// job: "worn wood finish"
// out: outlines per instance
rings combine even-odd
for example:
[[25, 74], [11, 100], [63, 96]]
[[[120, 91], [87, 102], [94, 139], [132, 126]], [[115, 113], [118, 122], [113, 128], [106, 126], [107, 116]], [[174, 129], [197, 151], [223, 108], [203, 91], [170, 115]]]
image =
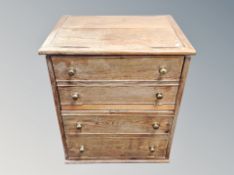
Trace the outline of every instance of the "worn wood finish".
[[167, 155], [166, 155], [169, 159], [170, 154], [170, 150], [172, 145], [173, 138], [176, 125], [177, 118], [179, 113], [179, 110], [183, 94], [185, 84], [189, 68], [191, 58], [190, 56], [186, 56], [184, 59], [183, 70], [182, 69], [181, 79], [181, 83], [179, 87], [179, 89], [177, 95], [176, 103], [175, 116], [172, 126], [172, 135], [171, 133], [170, 138], [167, 150]]
[[[54, 56], [52, 59], [53, 61], [55, 73], [57, 80], [179, 80], [180, 75], [183, 62], [182, 56], [166, 56], [152, 57], [148, 56], [140, 57], [134, 56], [130, 57], [118, 56], [110, 56], [106, 57], [100, 56]], [[74, 76], [69, 76], [68, 72], [72, 67], [75, 71]], [[167, 68], [167, 74], [160, 74], [160, 68]]]
[[[135, 134], [139, 133], [150, 134], [167, 134], [170, 132], [172, 120], [173, 118], [170, 116], [160, 116], [147, 114], [141, 115], [137, 114], [133, 115], [127, 115], [115, 114], [107, 115], [103, 114], [101, 115], [89, 114], [85, 115], [85, 114], [80, 115], [68, 114], [63, 114], [63, 119], [64, 123], [65, 133], [70, 134], [96, 134], [94, 133], [105, 134], [107, 133], [112, 134], [131, 134], [129, 133]], [[81, 128], [76, 128], [78, 123]], [[154, 128], [156, 124], [159, 128]]]
[[[119, 136], [106, 136], [84, 135], [67, 135], [68, 154], [69, 154], [68, 160], [90, 160], [88, 159], [94, 160], [99, 159], [97, 160], [120, 159], [165, 159], [166, 151], [168, 140], [166, 136], [159, 136], [161, 135], [153, 136], [142, 136], [140, 137], [131, 135]], [[80, 148], [83, 144], [84, 148], [84, 152], [80, 153]], [[152, 146], [155, 150], [154, 152], [150, 152], [149, 148]]]
[[56, 28], [51, 33], [40, 49], [38, 54], [63, 55], [188, 55], [195, 54], [195, 50], [184, 36], [184, 35], [171, 16], [94, 16], [96, 17], [88, 16], [64, 16], [59, 22]]
[[49, 74], [52, 88], [54, 98], [54, 102], [56, 110], [57, 117], [60, 129], [61, 138], [62, 138], [63, 145], [65, 156], [66, 159], [68, 156], [67, 151], [67, 147], [65, 138], [65, 134], [64, 129], [63, 122], [61, 114], [60, 101], [58, 93], [58, 90], [56, 85], [56, 81], [55, 77], [52, 63], [51, 58], [52, 57], [48, 56], [46, 58], [48, 69]]
[[108, 87], [123, 86], [125, 87], [130, 86], [135, 86], [135, 85], [143, 87], [145, 86], [148, 87], [148, 86], [153, 87], [158, 86], [156, 87], [165, 86], [179, 86], [180, 81], [179, 80], [58, 80], [56, 81], [57, 85], [57, 86], [64, 87], [70, 87], [75, 86], [73, 87], [80, 86], [85, 86], [83, 87], [92, 86], [97, 87], [110, 86]]
[[[144, 110], [140, 109], [136, 110], [127, 110], [125, 111], [121, 109], [111, 110], [84, 110], [78, 109], [80, 110], [61, 110], [61, 114], [64, 115], [81, 115], [86, 114], [84, 115], [91, 114], [98, 115], [115, 114], [122, 115], [120, 114], [135, 115], [140, 115], [163, 116], [174, 117], [174, 112], [169, 110], [164, 110], [160, 111], [156, 110]], [[115, 104], [114, 106], [116, 106]], [[138, 104], [137, 106], [139, 106]]]
[[87, 160], [81, 160], [77, 161], [77, 158], [72, 158], [75, 160], [66, 160], [65, 163], [68, 164], [89, 164], [102, 163], [106, 163], [104, 164], [109, 163], [169, 163], [169, 160], [167, 159], [111, 159], [103, 160], [99, 159], [98, 161], [98, 159], [94, 160], [93, 159]]
[[64, 110], [81, 110], [104, 111], [109, 111], [110, 113], [117, 112], [121, 111], [122, 113], [125, 112], [145, 113], [150, 112], [154, 112], [156, 113], [162, 111], [173, 112], [175, 108], [175, 105], [158, 105], [152, 104], [154, 105], [67, 105], [61, 106], [61, 109]]
[[[177, 91], [177, 86], [157, 87], [140, 87], [136, 86], [122, 87], [114, 86], [116, 87], [108, 87], [110, 86], [102, 87], [58, 87], [59, 91], [61, 103], [61, 105], [84, 105], [88, 104], [92, 105], [109, 104], [111, 105], [116, 104], [125, 105], [123, 104], [154, 105], [174, 105], [176, 97]], [[158, 100], [156, 97], [156, 93], [163, 93], [163, 98]], [[75, 100], [71, 97], [75, 94], [78, 94], [78, 98], [79, 99]]]
[[39, 50], [39, 54], [46, 54], [47, 61], [59, 125], [63, 142], [66, 159], [68, 163], [77, 163], [124, 162], [152, 162], [156, 163], [169, 161], [170, 152], [185, 83], [191, 57], [196, 52], [172, 17], [168, 16], [83, 16], [78, 17], [70, 16], [64, 16], [60, 20]]

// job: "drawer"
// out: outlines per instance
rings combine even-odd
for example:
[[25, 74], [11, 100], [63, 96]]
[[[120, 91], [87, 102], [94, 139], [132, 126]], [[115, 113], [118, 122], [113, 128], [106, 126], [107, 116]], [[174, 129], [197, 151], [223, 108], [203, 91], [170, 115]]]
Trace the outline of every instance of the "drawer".
[[130, 114], [132, 115], [126, 114], [63, 114], [63, 120], [65, 131], [65, 133], [70, 134], [88, 134], [97, 133], [126, 134], [136, 133], [151, 134], [166, 134], [170, 132], [173, 116], [158, 116], [146, 114]]
[[66, 87], [58, 87], [60, 97], [61, 105], [88, 105], [86, 104], [95, 105], [103, 105], [107, 104], [112, 105], [124, 105], [128, 104], [133, 105], [174, 105], [177, 93], [178, 86], [143, 86], [145, 87], [140, 86], [136, 86], [88, 86]]
[[125, 56], [79, 56], [53, 56], [52, 59], [56, 80], [179, 80], [181, 72], [183, 61], [183, 56], [153, 56], [155, 57], [146, 56], [142, 57], [132, 56], [125, 57]]
[[84, 136], [82, 135], [78, 136], [72, 135], [66, 135], [67, 140], [68, 154], [68, 160], [92, 160], [99, 159], [97, 160], [114, 159], [165, 159], [166, 155], [166, 151], [168, 143], [168, 138], [160, 136], [140, 136], [142, 137], [134, 136], [102, 136], [88, 135]]

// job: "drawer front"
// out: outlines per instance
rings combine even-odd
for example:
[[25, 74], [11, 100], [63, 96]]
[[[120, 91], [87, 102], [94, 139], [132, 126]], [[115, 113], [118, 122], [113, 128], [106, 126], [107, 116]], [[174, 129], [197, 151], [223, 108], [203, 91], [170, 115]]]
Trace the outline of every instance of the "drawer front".
[[150, 137], [144, 136], [140, 137], [130, 136], [94, 136], [90, 135], [82, 136], [66, 135], [67, 140], [68, 154], [70, 160], [74, 159], [75, 160], [93, 160], [97, 159], [101, 160], [110, 159], [165, 159], [166, 152], [168, 141], [166, 137], [157, 136]]
[[130, 57], [132, 56], [125, 57], [121, 56], [109, 57], [103, 57], [81, 56], [55, 56], [52, 58], [54, 69], [55, 75], [57, 80], [179, 80], [181, 72], [183, 61], [183, 56], [169, 56], [165, 57], [161, 56], [155, 57], [157, 56], [151, 57], [147, 56], [141, 57]]
[[178, 86], [165, 86], [151, 87], [129, 86], [123, 87], [117, 86], [99, 86], [101, 87], [95, 86], [80, 86], [78, 87], [58, 87], [61, 103], [61, 105], [84, 105], [88, 104], [97, 105], [101, 105], [105, 104], [114, 105], [120, 104], [121, 105], [129, 104], [136, 105], [140, 104], [147, 105], [174, 105], [176, 97]]
[[135, 114], [136, 115], [118, 114], [101, 114], [103, 115], [87, 114], [76, 115], [68, 114], [64, 114], [63, 117], [65, 133], [70, 134], [102, 133], [123, 134], [132, 134], [136, 133], [151, 134], [166, 134], [170, 132], [173, 117], [169, 116], [154, 116], [147, 114], [143, 115], [143, 114], [139, 115]]

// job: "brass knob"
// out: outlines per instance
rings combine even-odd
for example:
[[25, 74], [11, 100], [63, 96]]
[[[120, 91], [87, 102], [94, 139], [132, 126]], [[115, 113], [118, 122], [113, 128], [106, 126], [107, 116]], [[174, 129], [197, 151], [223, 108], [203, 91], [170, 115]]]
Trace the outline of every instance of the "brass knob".
[[155, 152], [155, 146], [150, 146], [149, 148], [150, 152]]
[[79, 122], [77, 122], [76, 127], [78, 129], [82, 129], [82, 124]]
[[70, 76], [74, 76], [76, 72], [76, 70], [75, 69], [71, 67], [70, 69], [69, 67], [68, 74]]
[[163, 99], [163, 94], [161, 93], [157, 93], [156, 96], [157, 99], [159, 100]]
[[159, 129], [160, 125], [158, 122], [154, 122], [152, 125], [153, 129], [157, 129], [155, 130]]
[[79, 97], [79, 94], [78, 93], [74, 93], [72, 96], [72, 99], [76, 101]]
[[81, 145], [79, 150], [81, 154], [82, 153], [85, 151], [84, 145]]
[[165, 67], [161, 67], [159, 70], [160, 75], [165, 75], [167, 73], [167, 69]]

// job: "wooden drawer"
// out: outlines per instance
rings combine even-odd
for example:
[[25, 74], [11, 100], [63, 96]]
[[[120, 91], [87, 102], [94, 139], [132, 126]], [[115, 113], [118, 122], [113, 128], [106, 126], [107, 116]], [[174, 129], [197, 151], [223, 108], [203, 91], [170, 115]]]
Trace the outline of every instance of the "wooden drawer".
[[166, 159], [166, 151], [168, 143], [168, 138], [161, 136], [139, 136], [141, 137], [129, 135], [123, 136], [110, 136], [82, 135], [77, 136], [75, 135], [66, 135], [67, 141], [66, 139], [68, 150], [68, 159], [71, 160], [104, 160], [113, 159], [111, 160], [120, 159], [143, 159], [141, 160], [148, 159]]
[[158, 116], [150, 114], [121, 114], [63, 114], [63, 121], [66, 134], [88, 134], [92, 133], [101, 134], [105, 133], [118, 134], [134, 134], [138, 133], [143, 134], [166, 134], [170, 132], [172, 122], [173, 118], [172, 116]]
[[[183, 56], [153, 56], [155, 57], [145, 56], [143, 57], [131, 56], [126, 57], [124, 56], [65, 56], [53, 56], [52, 59], [55, 75], [57, 80], [179, 80], [181, 72], [183, 61]], [[162, 72], [163, 68], [166, 69], [166, 72]]]
[[[61, 105], [85, 105], [89, 104], [94, 105], [101, 105], [105, 104], [114, 105], [118, 105], [116, 104], [123, 105], [127, 104], [134, 105], [174, 105], [176, 98], [178, 86], [143, 86], [145, 87], [140, 86], [136, 86], [88, 86], [66, 87], [58, 87], [60, 97]], [[159, 98], [155, 97], [161, 94], [163, 96], [162, 99], [157, 99]]]

